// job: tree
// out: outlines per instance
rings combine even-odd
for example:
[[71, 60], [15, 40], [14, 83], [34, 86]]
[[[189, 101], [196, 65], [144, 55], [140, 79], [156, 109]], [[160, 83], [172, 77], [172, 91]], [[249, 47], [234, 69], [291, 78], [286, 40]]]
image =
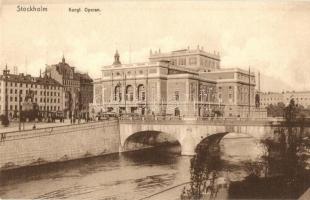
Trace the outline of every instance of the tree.
[[[309, 156], [307, 156], [310, 148], [310, 142], [309, 135], [306, 135], [304, 128], [304, 118], [302, 118], [300, 113], [303, 109], [302, 107], [297, 105], [294, 100], [291, 100], [288, 106], [283, 109], [284, 111], [283, 115], [284, 121], [280, 127], [275, 131], [276, 137], [261, 140], [261, 143], [265, 150], [260, 161], [256, 161], [256, 163], [245, 163], [245, 167], [250, 174], [241, 181], [231, 183], [229, 190], [229, 198], [235, 199], [239, 198], [272, 199], [297, 199], [310, 185]], [[268, 107], [272, 108], [273, 106]]]
[[196, 149], [196, 154], [191, 160], [190, 169], [191, 179], [190, 188], [183, 188], [183, 192], [180, 199], [194, 200], [207, 198], [203, 195], [206, 195], [209, 191], [210, 193], [209, 199], [215, 198], [219, 189], [216, 181], [219, 176], [219, 171], [222, 167], [222, 163], [218, 152], [210, 152], [211, 147], [207, 143], [203, 144], [199, 144]]
[[265, 139], [261, 141], [265, 149], [265, 153], [262, 158], [265, 164], [265, 177], [272, 177], [280, 174], [283, 185], [283, 189], [287, 195], [286, 198], [295, 198], [299, 192], [305, 188], [309, 187], [309, 170], [307, 170], [309, 163], [307, 163], [307, 153], [310, 148], [310, 143], [309, 139], [304, 132], [304, 119], [299, 113], [304, 109], [298, 106], [293, 99], [292, 99], [287, 107], [284, 108], [284, 117], [285, 121], [283, 122], [282, 127], [277, 130], [277, 139]]
[[283, 102], [279, 102], [277, 105], [269, 104], [267, 107], [267, 115], [270, 117], [283, 117], [284, 115], [285, 104]]

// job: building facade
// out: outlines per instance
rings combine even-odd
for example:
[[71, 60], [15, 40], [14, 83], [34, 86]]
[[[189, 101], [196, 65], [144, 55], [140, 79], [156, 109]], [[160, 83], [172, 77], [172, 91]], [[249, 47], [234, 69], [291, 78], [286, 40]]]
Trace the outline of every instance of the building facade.
[[62, 85], [50, 77], [46, 76], [42, 77], [33, 77], [29, 75], [25, 75], [21, 73], [22, 74], [17, 75], [13, 74], [8, 74], [6, 79], [2, 74], [0, 77], [0, 106], [1, 114], [5, 114], [5, 90], [7, 90], [8, 106], [8, 114], [9, 118], [13, 118], [19, 116], [20, 111], [26, 110], [25, 104], [26, 102], [31, 103], [35, 103], [38, 107], [39, 111], [47, 116], [63, 111], [63, 104], [64, 98], [63, 93], [63, 89]]
[[64, 56], [61, 61], [57, 64], [51, 65], [46, 66], [46, 73], [55, 80], [62, 85], [63, 85], [65, 98], [64, 103], [64, 112], [65, 116], [70, 118], [78, 115], [84, 117], [88, 114], [89, 104], [93, 102], [93, 80], [86, 74], [75, 72], [75, 68], [66, 63]]
[[264, 116], [264, 110], [261, 110], [259, 107], [255, 106], [255, 88], [256, 84], [255, 79], [255, 74], [252, 72], [244, 70], [237, 68], [227, 68], [223, 69], [219, 69], [215, 71], [207, 72], [201, 72], [200, 76], [206, 77], [208, 79], [217, 81], [217, 96], [219, 104], [225, 105], [225, 113], [229, 116], [235, 116], [246, 117], [253, 114], [260, 116], [260, 115]]
[[89, 113], [89, 106], [93, 101], [93, 80], [88, 74], [76, 73], [74, 74], [78, 77], [80, 84], [79, 106], [80, 106], [79, 109], [82, 114], [83, 119], [84, 118], [88, 117]]
[[309, 109], [310, 107], [310, 91], [288, 91], [284, 92], [280, 92], [282, 93], [276, 92], [267, 92], [261, 93], [260, 98], [261, 96], [260, 102], [261, 100], [261, 105], [262, 107], [266, 107], [271, 104], [274, 105], [276, 105], [281, 102], [285, 104], [286, 105], [288, 105], [291, 99], [294, 99], [297, 104]]
[[220, 59], [218, 54], [211, 54], [204, 52], [202, 48], [194, 50], [187, 49], [164, 54], [159, 51], [154, 53], [150, 52], [149, 62], [132, 64], [121, 64], [118, 52], [115, 53], [113, 65], [102, 67], [102, 78], [96, 80], [94, 84], [94, 101], [92, 105], [94, 112], [103, 111], [110, 111], [120, 113], [124, 113], [153, 114], [158, 115], [165, 114], [179, 116], [215, 116], [240, 117], [253, 116], [258, 113], [259, 108], [255, 108], [254, 96], [255, 80], [255, 74], [239, 69], [220, 69]]
[[220, 57], [219, 53], [214, 51], [214, 53], [206, 52], [204, 51], [202, 47], [197, 46], [197, 49], [190, 49], [190, 48], [173, 51], [169, 53], [161, 53], [160, 49], [157, 51], [150, 51], [149, 60], [150, 62], [163, 61], [169, 61], [170, 65], [173, 66], [180, 67], [184, 67], [197, 71], [213, 71], [219, 69], [220, 69]]

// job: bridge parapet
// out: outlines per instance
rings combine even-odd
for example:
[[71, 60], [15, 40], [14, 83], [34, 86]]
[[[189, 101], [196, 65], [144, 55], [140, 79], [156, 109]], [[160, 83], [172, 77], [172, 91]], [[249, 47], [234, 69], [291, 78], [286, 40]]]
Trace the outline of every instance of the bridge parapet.
[[147, 119], [124, 119], [120, 120], [120, 123], [133, 124], [161, 124], [166, 125], [164, 124], [175, 125], [185, 124], [200, 125], [232, 125], [236, 126], [245, 125], [269, 126], [276, 126], [281, 125], [281, 122], [277, 122], [268, 120], [249, 120], [229, 119], [225, 118], [227, 119], [222, 119], [204, 120], [198, 119], [200, 120], [183, 120], [179, 119], [179, 120], [175, 119], [171, 120]]

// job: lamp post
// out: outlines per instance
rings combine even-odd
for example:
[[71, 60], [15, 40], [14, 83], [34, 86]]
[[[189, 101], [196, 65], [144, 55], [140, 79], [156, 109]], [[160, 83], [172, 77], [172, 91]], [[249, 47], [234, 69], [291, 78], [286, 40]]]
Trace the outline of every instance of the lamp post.
[[212, 87], [208, 89], [208, 93], [209, 92], [207, 95], [208, 99], [208, 109], [210, 113], [211, 108], [210, 108], [211, 94], [211, 93], [213, 89]]
[[199, 115], [204, 115], [204, 113], [206, 112], [201, 113], [201, 109], [202, 107], [205, 112], [205, 108], [204, 109], [205, 106], [201, 104], [204, 104], [205, 100], [204, 98], [205, 94], [205, 89], [201, 89], [200, 94], [200, 105], [198, 109], [199, 109]]
[[19, 113], [19, 131], [21, 131], [21, 115], [22, 111], [21, 106], [21, 95], [20, 88], [20, 84], [19, 82], [18, 90], [19, 98], [18, 99], [19, 103], [18, 101]]
[[46, 91], [47, 87], [47, 72], [45, 68], [44, 83], [44, 97], [45, 101], [44, 99], [45, 106], [45, 110], [44, 108], [45, 114], [44, 113], [45, 116], [45, 120], [46, 122], [47, 114], [47, 89]]
[[7, 83], [8, 75], [10, 71], [7, 68], [7, 64], [4, 71], [3, 69], [3, 73], [5, 82], [5, 117], [4, 121], [5, 119], [4, 125], [8, 125], [9, 124], [8, 115], [8, 98]]
[[125, 111], [125, 115], [127, 112], [127, 104], [126, 106], [128, 96], [127, 92], [126, 79], [126, 72], [124, 72], [124, 88], [125, 86], [124, 90], [125, 88], [124, 95], [124, 101]]

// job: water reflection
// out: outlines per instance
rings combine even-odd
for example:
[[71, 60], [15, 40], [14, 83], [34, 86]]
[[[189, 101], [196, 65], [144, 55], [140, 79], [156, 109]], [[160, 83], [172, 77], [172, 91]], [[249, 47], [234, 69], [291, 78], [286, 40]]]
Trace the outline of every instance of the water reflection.
[[[153, 149], [146, 149], [142, 151], [131, 152], [81, 160], [22, 169], [0, 174], [0, 198], [7, 198], [48, 199], [55, 198], [60, 199], [64, 198], [79, 199], [139, 199], [150, 197], [149, 199], [193, 199], [225, 199], [233, 197], [233, 195], [251, 187], [251, 183], [247, 182], [249, 175], [257, 173], [255, 163], [260, 163], [261, 150], [255, 141], [250, 138], [240, 138], [234, 139], [224, 138], [220, 144], [219, 150], [211, 153], [202, 148], [197, 148], [198, 154], [194, 157], [180, 156], [180, 146], [160, 147]], [[278, 187], [279, 183], [275, 179], [274, 188]]]

